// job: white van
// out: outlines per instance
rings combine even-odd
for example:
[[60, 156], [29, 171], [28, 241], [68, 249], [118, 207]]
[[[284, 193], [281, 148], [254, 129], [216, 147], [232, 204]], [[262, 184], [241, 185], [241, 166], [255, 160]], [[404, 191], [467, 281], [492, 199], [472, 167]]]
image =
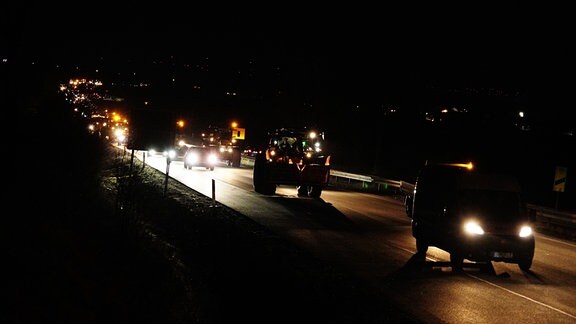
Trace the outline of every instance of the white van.
[[495, 261], [518, 264], [521, 269], [527, 271], [531, 267], [534, 255], [535, 241], [528, 215], [521, 197], [521, 188], [515, 177], [507, 174], [495, 174], [478, 172], [468, 164], [442, 164], [428, 164], [421, 169], [416, 181], [412, 198], [407, 210], [408, 215], [412, 218], [412, 234], [416, 240], [417, 253], [425, 256], [429, 246], [434, 246], [449, 252], [453, 270], [461, 270], [464, 259], [479, 262]]

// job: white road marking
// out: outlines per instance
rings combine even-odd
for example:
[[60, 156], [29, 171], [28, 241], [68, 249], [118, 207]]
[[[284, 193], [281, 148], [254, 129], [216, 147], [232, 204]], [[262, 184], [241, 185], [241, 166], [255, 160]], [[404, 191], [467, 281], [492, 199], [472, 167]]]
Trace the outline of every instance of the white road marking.
[[[576, 315], [571, 314], [549, 305], [538, 301], [531, 298], [503, 287], [486, 280], [473, 275], [468, 273], [464, 273], [468, 276], [472, 278], [488, 284], [494, 287], [505, 291], [509, 293], [519, 297], [537, 304], [567, 316], [571, 318], [576, 319]], [[427, 260], [436, 262], [440, 260], [426, 256]], [[413, 254], [417, 252], [411, 250], [398, 247], [400, 249], [409, 252]]]
[[519, 297], [537, 304], [567, 316], [571, 318], [576, 319], [576, 315], [571, 314], [554, 307], [538, 301], [531, 298], [527, 296], [520, 294], [508, 289], [488, 281], [468, 273], [465, 274], [472, 278], [473, 278], [488, 284], [494, 287], [502, 290]]

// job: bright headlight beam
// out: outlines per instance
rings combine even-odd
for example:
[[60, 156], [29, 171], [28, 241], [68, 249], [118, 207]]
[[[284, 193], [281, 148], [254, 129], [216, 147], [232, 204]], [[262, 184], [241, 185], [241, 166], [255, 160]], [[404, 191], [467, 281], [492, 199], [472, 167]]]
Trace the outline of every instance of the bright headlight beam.
[[522, 237], [527, 237], [531, 235], [532, 235], [532, 230], [530, 226], [524, 225], [526, 226], [522, 226], [521, 230], [520, 228], [519, 236]]
[[469, 221], [464, 225], [465, 232], [469, 234], [482, 235], [484, 234], [484, 230], [482, 228], [477, 222], [473, 221]]
[[216, 155], [212, 154], [211, 153], [208, 157], [208, 161], [210, 164], [214, 164], [217, 162], [217, 158]]

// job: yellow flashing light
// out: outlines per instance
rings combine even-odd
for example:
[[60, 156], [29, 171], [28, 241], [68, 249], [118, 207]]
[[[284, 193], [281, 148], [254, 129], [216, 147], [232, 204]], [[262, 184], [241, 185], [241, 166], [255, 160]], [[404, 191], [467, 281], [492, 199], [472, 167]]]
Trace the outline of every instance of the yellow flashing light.
[[469, 170], [472, 170], [474, 168], [474, 164], [471, 162], [467, 162], [469, 163], [449, 163], [444, 165], [459, 167], [465, 168]]

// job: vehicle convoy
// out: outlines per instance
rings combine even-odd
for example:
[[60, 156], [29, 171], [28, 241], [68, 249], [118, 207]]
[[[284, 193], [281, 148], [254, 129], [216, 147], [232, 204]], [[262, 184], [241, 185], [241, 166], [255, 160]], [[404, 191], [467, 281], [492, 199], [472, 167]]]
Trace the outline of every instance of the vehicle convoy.
[[281, 128], [268, 133], [263, 147], [263, 151], [255, 156], [253, 172], [253, 185], [256, 192], [267, 195], [274, 195], [277, 185], [295, 185], [299, 196], [320, 197], [323, 189], [328, 185], [330, 173], [330, 155], [325, 152], [323, 133], [307, 129], [289, 129]]
[[407, 199], [406, 212], [411, 218], [412, 234], [416, 241], [417, 254], [424, 257], [429, 246], [435, 246], [450, 253], [452, 270], [462, 270], [464, 259], [477, 262], [489, 262], [493, 261], [517, 264], [523, 270], [529, 270], [532, 264], [535, 246], [535, 240], [526, 207], [521, 198], [521, 188], [515, 177], [507, 174], [478, 172], [471, 164], [456, 164], [437, 163], [424, 165], [417, 178], [411, 199]]
[[238, 127], [237, 123], [233, 122], [227, 127], [223, 127], [211, 125], [206, 128], [201, 134], [202, 145], [216, 148], [218, 152], [218, 160], [225, 163], [229, 166], [236, 167], [240, 167], [241, 161], [241, 155], [243, 148], [245, 137], [245, 129]]
[[[185, 121], [181, 120], [177, 122], [178, 127], [173, 130], [172, 122], [166, 133], [169, 135], [164, 137], [170, 139], [161, 145], [150, 145], [148, 151], [150, 155], [163, 155], [167, 157], [168, 161], [187, 161], [184, 166], [189, 169], [195, 166], [206, 166], [213, 170], [215, 165], [219, 162], [225, 163], [229, 166], [239, 167], [241, 162], [241, 153], [243, 149], [245, 134], [245, 129], [237, 127], [235, 122], [228, 127], [223, 127], [210, 125], [204, 129], [200, 128], [196, 131], [189, 128], [184, 127]], [[209, 166], [206, 161], [196, 160], [192, 161], [192, 156], [210, 157], [211, 162]]]

